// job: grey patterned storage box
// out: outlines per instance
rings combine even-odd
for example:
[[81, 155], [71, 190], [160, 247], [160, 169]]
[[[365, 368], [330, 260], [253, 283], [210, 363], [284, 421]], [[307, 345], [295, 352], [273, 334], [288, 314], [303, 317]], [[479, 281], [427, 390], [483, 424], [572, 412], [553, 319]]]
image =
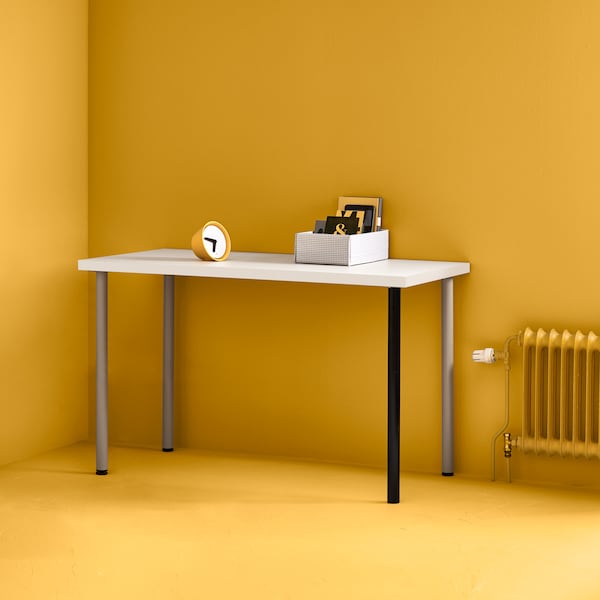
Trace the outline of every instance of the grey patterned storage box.
[[300, 232], [295, 235], [295, 263], [323, 264], [349, 266], [383, 260], [389, 258], [389, 230], [383, 230], [375, 232], [353, 235], [318, 234], [310, 232]]

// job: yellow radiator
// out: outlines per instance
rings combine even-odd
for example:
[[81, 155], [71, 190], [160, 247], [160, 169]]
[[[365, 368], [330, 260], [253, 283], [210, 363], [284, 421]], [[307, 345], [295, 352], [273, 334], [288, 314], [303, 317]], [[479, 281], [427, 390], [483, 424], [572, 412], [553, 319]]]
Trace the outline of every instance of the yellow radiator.
[[519, 445], [526, 451], [545, 454], [578, 457], [600, 457], [599, 429], [600, 424], [600, 338], [592, 332], [585, 335], [578, 330], [574, 335], [568, 331], [559, 332], [553, 329], [549, 332], [527, 328], [523, 333], [523, 432]]

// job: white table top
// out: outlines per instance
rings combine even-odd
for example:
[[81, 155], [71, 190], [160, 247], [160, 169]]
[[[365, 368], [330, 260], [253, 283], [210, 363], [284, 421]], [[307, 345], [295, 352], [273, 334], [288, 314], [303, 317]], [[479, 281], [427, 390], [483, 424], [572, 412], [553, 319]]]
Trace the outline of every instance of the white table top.
[[220, 262], [209, 262], [198, 259], [190, 249], [156, 249], [147, 251], [78, 260], [78, 269], [84, 271], [185, 276], [296, 282], [406, 288], [469, 273], [471, 264], [464, 262], [427, 261], [391, 259], [347, 267], [343, 266], [304, 264], [296, 264], [292, 254], [280, 254], [232, 252], [227, 260]]

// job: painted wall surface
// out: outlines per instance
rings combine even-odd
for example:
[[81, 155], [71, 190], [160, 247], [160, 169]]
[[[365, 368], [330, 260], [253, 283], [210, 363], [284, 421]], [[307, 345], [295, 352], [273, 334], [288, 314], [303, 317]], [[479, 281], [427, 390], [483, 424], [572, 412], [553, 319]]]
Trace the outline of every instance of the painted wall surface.
[[0, 402], [2, 413], [0, 424], [0, 464], [87, 438], [87, 330], [85, 326], [87, 309], [87, 279], [76, 271], [76, 259], [87, 253], [87, 2], [80, 0], [0, 0], [0, 79], [3, 83], [0, 98], [0, 305]]
[[[230, 230], [235, 251], [293, 252], [293, 235], [334, 211], [337, 195], [383, 195], [385, 226], [391, 230], [391, 257], [472, 261], [472, 274], [456, 281], [456, 472], [484, 478], [489, 474], [491, 438], [504, 421], [503, 367], [473, 365], [470, 351], [488, 345], [501, 346], [504, 339], [527, 325], [600, 331], [600, 284], [593, 267], [600, 259], [595, 223], [600, 218], [598, 160], [600, 153], [600, 5], [592, 0], [558, 1], [322, 0], [200, 3], [192, 1], [103, 0], [91, 2], [90, 89], [90, 253], [96, 255], [167, 246], [188, 247], [193, 233], [206, 219], [220, 219]], [[270, 453], [381, 465], [385, 462], [386, 292], [382, 290], [184, 279], [177, 282], [176, 362], [177, 444], [197, 447]], [[113, 442], [160, 446], [161, 279], [112, 275], [110, 280], [111, 432]], [[439, 284], [403, 292], [402, 466], [407, 470], [440, 471]], [[513, 477], [535, 481], [594, 483], [599, 464], [520, 457], [514, 458]], [[519, 433], [518, 388], [515, 384], [512, 430]]]

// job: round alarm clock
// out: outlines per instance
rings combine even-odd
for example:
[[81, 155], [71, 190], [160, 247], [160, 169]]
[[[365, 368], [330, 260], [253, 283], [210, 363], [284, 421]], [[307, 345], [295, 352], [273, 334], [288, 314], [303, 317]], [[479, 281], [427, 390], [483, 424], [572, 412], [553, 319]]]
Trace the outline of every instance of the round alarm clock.
[[228, 258], [231, 250], [231, 240], [227, 229], [220, 223], [216, 221], [209, 221], [198, 231], [193, 236], [191, 242], [192, 250], [197, 257], [203, 260], [218, 261], [222, 261]]

